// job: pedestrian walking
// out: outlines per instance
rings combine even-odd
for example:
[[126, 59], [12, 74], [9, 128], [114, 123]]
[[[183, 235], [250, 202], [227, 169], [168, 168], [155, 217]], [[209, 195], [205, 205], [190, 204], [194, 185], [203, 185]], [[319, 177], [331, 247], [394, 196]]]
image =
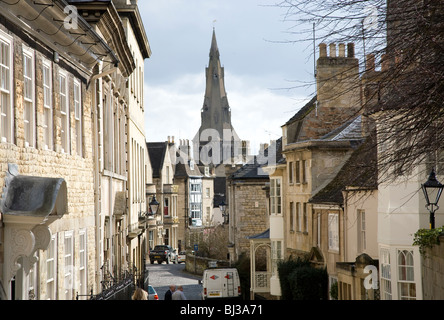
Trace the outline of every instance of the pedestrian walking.
[[166, 292], [164, 298], [164, 300], [172, 300], [172, 295], [175, 291], [176, 288], [175, 285], [170, 285], [168, 290]]
[[138, 287], [133, 294], [132, 299], [133, 300], [148, 300], [148, 293], [144, 290], [142, 288]]
[[183, 288], [180, 284], [178, 287], [177, 285], [177, 289], [172, 295], [172, 300], [187, 300], [183, 292]]

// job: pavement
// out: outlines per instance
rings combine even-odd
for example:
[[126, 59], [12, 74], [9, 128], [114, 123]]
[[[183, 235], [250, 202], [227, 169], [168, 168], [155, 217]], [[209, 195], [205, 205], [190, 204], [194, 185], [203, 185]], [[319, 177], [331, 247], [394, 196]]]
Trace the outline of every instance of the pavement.
[[153, 286], [159, 296], [159, 300], [164, 300], [164, 296], [170, 285], [173, 284], [177, 286], [182, 284], [184, 293], [188, 301], [189, 300], [202, 300], [201, 295], [202, 287], [199, 283], [203, 276], [191, 274], [185, 271], [185, 264], [166, 264], [165, 262], [161, 264], [148, 264], [146, 268], [149, 273], [149, 285]]

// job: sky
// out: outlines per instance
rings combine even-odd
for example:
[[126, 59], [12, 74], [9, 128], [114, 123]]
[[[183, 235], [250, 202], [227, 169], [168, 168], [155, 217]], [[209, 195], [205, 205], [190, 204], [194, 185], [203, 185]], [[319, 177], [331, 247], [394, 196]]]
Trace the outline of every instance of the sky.
[[200, 126], [200, 113], [203, 103], [205, 88], [205, 69], [208, 64], [213, 28], [215, 29], [221, 63], [225, 70], [225, 85], [229, 104], [231, 108], [232, 124], [240, 138], [249, 141], [253, 153], [257, 153], [260, 143], [268, 143], [281, 137], [282, 133], [281, 127], [312, 97], [314, 89], [300, 84], [313, 82], [313, 43], [289, 42], [295, 39], [288, 31], [294, 31], [292, 23], [284, 21], [285, 10], [276, 6], [274, 0], [138, 0], [139, 8], [153, 55], [145, 61], [145, 131], [147, 142], [166, 141], [169, 136], [174, 136], [176, 144], [181, 139], [193, 139]]

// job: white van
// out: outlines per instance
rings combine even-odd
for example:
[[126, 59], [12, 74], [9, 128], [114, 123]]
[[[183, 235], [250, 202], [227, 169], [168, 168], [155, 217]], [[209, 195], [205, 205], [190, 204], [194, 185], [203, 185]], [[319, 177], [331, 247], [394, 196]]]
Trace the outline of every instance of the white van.
[[203, 299], [212, 299], [216, 298], [223, 299], [240, 298], [241, 294], [240, 279], [236, 268], [212, 268], [204, 270], [202, 279], [202, 283], [203, 287], [202, 296]]

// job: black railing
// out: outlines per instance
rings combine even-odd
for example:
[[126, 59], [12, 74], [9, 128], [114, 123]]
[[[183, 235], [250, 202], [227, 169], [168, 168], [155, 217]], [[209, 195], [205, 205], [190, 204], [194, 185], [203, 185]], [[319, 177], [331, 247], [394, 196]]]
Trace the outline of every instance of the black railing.
[[88, 297], [88, 300], [131, 300], [132, 296], [136, 287], [140, 287], [146, 290], [148, 289], [148, 272], [145, 268], [145, 264], [139, 271], [134, 265], [131, 271], [125, 271], [116, 277], [110, 272], [109, 272], [106, 264], [101, 268], [105, 279], [101, 281], [102, 291], [98, 294], [94, 295], [92, 289], [90, 295], [84, 294], [85, 295], [77, 294], [76, 299], [79, 300], [79, 297]]

